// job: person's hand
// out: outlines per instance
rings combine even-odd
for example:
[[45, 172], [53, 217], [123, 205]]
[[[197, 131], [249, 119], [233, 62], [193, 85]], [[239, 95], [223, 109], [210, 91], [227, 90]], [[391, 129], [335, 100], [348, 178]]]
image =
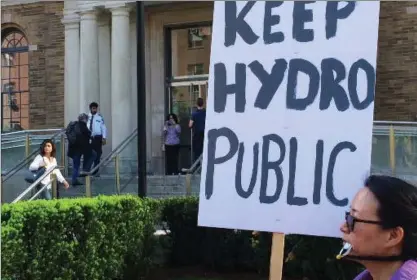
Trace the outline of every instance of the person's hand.
[[68, 189], [69, 187], [69, 183], [65, 180], [63, 183], [65, 189]]
[[106, 145], [107, 141], [106, 143], [106, 139], [102, 139], [102, 145]]

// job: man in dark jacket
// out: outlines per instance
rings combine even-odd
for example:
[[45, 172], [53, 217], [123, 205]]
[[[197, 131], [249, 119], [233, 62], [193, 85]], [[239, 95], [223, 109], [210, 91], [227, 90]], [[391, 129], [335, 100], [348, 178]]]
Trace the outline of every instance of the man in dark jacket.
[[79, 114], [78, 121], [73, 124], [74, 126], [73, 128], [75, 136], [75, 142], [69, 143], [68, 150], [68, 157], [72, 158], [73, 162], [72, 179], [72, 186], [82, 185], [82, 183], [77, 179], [79, 175], [79, 171], [81, 163], [81, 157], [83, 156], [83, 172], [89, 172], [91, 168], [93, 162], [95, 158], [95, 154], [92, 148], [91, 143], [91, 133], [87, 126], [88, 116], [85, 114]]

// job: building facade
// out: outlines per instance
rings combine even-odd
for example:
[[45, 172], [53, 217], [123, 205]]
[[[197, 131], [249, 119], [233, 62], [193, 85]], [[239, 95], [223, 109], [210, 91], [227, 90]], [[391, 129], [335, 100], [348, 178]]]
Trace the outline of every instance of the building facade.
[[[2, 122], [5, 129], [7, 123], [18, 123], [23, 129], [32, 128], [62, 127], [80, 113], [88, 110], [88, 104], [93, 101], [98, 102], [108, 127], [110, 144], [107, 149], [114, 148], [137, 127], [136, 34], [136, 18], [135, 3], [131, 1], [74, 1], [50, 2], [6, 0], [2, 2], [2, 60], [12, 53], [11, 49], [3, 51], [4, 42], [11, 31], [16, 30], [25, 36], [27, 48], [15, 50], [22, 56], [27, 53], [29, 67], [24, 68], [24, 57], [18, 66], [28, 70], [27, 81], [28, 86], [19, 86], [17, 92], [21, 99], [15, 98], [15, 103], [21, 103], [19, 118], [11, 106], [14, 97], [10, 95], [11, 80], [16, 79], [2, 62]], [[206, 92], [209, 69], [213, 2], [163, 2], [149, 1], [145, 3], [146, 101], [148, 157], [151, 170], [162, 170], [164, 164], [161, 137], [164, 120], [169, 111], [179, 115], [182, 130], [181, 166], [185, 167], [190, 164], [191, 134], [187, 126], [190, 115], [194, 108], [197, 97], [207, 98]], [[417, 2], [381, 2], [375, 110], [375, 120], [417, 121]], [[9, 76], [3, 75], [3, 71], [9, 71]]]

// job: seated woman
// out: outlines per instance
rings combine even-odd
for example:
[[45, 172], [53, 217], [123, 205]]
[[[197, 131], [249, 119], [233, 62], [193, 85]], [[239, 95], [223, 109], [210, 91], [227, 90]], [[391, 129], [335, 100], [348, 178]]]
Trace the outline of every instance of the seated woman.
[[357, 262], [365, 266], [366, 270], [354, 279], [359, 280], [390, 280], [417, 280], [417, 187], [395, 177], [373, 175], [365, 181], [365, 186], [357, 193], [352, 202], [350, 212], [346, 213], [345, 221], [340, 229], [343, 233], [344, 247], [346, 258]]
[[[40, 154], [36, 156], [32, 163], [30, 164], [29, 169], [31, 171], [36, 171], [41, 168], [45, 168], [47, 173], [49, 170], [57, 167], [57, 162], [55, 157], [56, 151], [56, 147], [52, 140], [48, 139], [42, 142], [40, 149]], [[46, 176], [41, 182], [41, 184], [36, 187], [38, 191], [44, 186], [47, 186], [45, 190], [41, 194], [44, 199], [52, 199], [51, 190], [51, 176]], [[59, 182], [63, 184], [66, 189], [70, 186], [63, 176], [59, 169], [56, 169], [50, 173], [55, 174]]]

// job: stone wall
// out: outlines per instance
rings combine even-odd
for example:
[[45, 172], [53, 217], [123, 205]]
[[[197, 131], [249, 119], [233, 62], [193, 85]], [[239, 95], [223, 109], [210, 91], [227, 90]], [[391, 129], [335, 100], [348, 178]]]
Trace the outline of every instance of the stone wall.
[[17, 27], [25, 34], [30, 45], [29, 58], [29, 81], [30, 103], [29, 120], [31, 129], [40, 128], [52, 128], [63, 127], [64, 113], [64, 27], [61, 22], [64, 5], [63, 1], [59, 2], [43, 2], [21, 5], [5, 6], [1, 8], [2, 22], [2, 31], [8, 27]]

